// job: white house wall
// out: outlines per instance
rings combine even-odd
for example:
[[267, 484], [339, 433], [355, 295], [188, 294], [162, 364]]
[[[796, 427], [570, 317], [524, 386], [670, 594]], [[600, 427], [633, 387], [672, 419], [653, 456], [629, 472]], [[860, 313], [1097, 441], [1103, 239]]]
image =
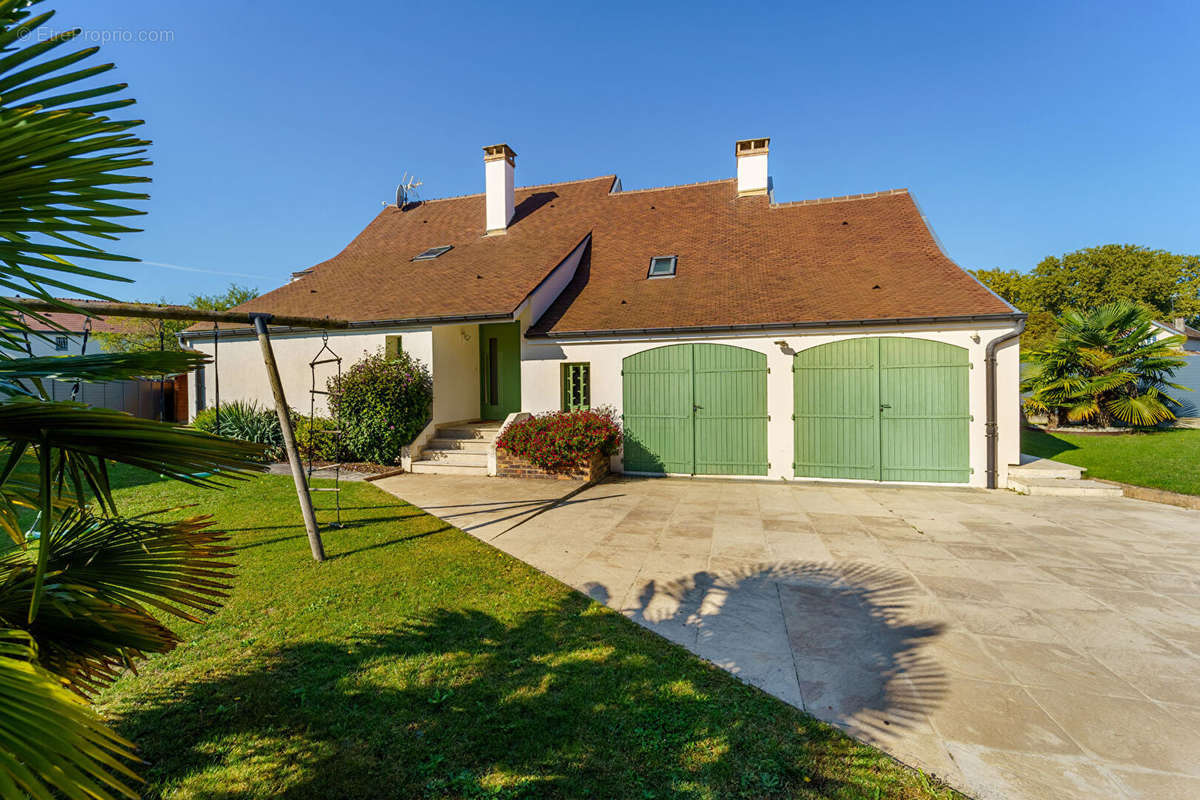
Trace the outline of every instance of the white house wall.
[[[560, 402], [560, 365], [565, 362], [590, 362], [591, 407], [610, 406], [622, 413], [622, 360], [629, 355], [663, 345], [687, 342], [701, 342], [734, 345], [766, 354], [768, 367], [768, 442], [769, 478], [793, 479], [793, 354], [774, 342], [783, 341], [794, 352], [840, 340], [865, 336], [894, 336], [929, 339], [967, 348], [973, 367], [970, 373], [970, 465], [973, 471], [970, 485], [986, 486], [986, 392], [985, 347], [990, 340], [1015, 328], [1009, 324], [992, 327], [963, 325], [926, 329], [903, 329], [895, 327], [857, 328], [841, 331], [780, 331], [769, 335], [632, 338], [574, 341], [524, 340], [522, 344], [522, 409], [536, 413], [558, 410]], [[1019, 346], [1015, 340], [997, 349], [999, 487], [1007, 485], [1007, 464], [1019, 462], [1020, 447], [1019, 382]], [[613, 469], [621, 468], [620, 457], [614, 457]]]
[[480, 408], [480, 395], [479, 386], [480, 360], [477, 324], [439, 326], [432, 329], [433, 361], [429, 362], [433, 364], [434, 396], [433, 423], [439, 423], [478, 419]]
[[[238, 399], [252, 401], [269, 408], [274, 405], [258, 340], [252, 337], [220, 339], [218, 363], [222, 404]], [[272, 333], [271, 340], [287, 402], [292, 408], [305, 414], [309, 413], [312, 372], [309, 365], [323, 345], [320, 333]], [[343, 372], [365, 356], [383, 350], [387, 335], [400, 335], [402, 348], [428, 366], [433, 364], [433, 336], [431, 328], [403, 330], [384, 329], [367, 332], [330, 331], [329, 347], [343, 359]], [[205, 366], [204, 388], [206, 409], [215, 403], [214, 367], [212, 363]], [[324, 390], [326, 381], [337, 372], [335, 364], [317, 366], [317, 389]], [[211, 356], [213, 352], [212, 338], [192, 339], [194, 348]], [[190, 418], [195, 416], [196, 379], [194, 374], [189, 376]], [[316, 410], [320, 416], [328, 413], [325, 396], [317, 395]]]

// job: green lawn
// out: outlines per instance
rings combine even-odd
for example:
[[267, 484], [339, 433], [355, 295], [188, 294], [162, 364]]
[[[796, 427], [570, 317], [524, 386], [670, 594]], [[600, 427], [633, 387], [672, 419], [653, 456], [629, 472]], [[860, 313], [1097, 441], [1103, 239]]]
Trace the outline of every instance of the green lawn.
[[346, 484], [343, 496], [351, 526], [324, 535], [330, 561], [312, 563], [298, 516], [290, 477], [266, 476], [218, 493], [125, 474], [118, 498], [126, 514], [194, 502], [196, 513], [213, 513], [237, 545], [237, 582], [227, 606], [206, 625], [183, 625], [186, 643], [118, 681], [98, 698], [101, 711], [142, 748], [147, 797], [198, 798], [683, 798], [896, 798], [959, 797], [922, 775], [718, 670], [554, 580], [367, 484]]
[[1110, 436], [1079, 434], [1054, 433], [1026, 430], [1022, 432], [1022, 452], [1088, 468], [1087, 476], [1182, 493], [1200, 495], [1200, 429], [1180, 429]]

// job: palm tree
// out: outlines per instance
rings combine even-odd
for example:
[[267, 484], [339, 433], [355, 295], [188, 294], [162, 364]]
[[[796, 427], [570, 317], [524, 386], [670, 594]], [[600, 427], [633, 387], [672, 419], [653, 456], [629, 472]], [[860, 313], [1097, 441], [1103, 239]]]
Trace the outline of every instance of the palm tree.
[[1045, 347], [1033, 350], [1025, 358], [1033, 367], [1022, 382], [1022, 390], [1030, 394], [1024, 402], [1026, 411], [1049, 415], [1054, 427], [1070, 420], [1109, 428], [1115, 421], [1134, 426], [1151, 426], [1176, 418], [1172, 409], [1180, 405], [1166, 390], [1187, 388], [1168, 382], [1176, 370], [1187, 363], [1176, 354], [1183, 337], [1157, 338], [1150, 311], [1125, 302], [1115, 302], [1088, 312], [1069, 311], [1062, 316], [1056, 337]]
[[[118, 353], [74, 357], [20, 358], [31, 334], [27, 319], [47, 320], [14, 298], [0, 297], [0, 570], [0, 797], [134, 798], [133, 745], [108, 729], [86, 703], [87, 696], [148, 654], [170, 650], [179, 639], [163, 622], [169, 615], [195, 621], [219, 607], [230, 580], [228, 549], [208, 518], [166, 519], [159, 514], [131, 518], [120, 515], [108, 483], [109, 461], [151, 469], [178, 480], [212, 486], [252, 468], [258, 447], [111, 411], [46, 399], [42, 379], [100, 381], [194, 369], [204, 360], [195, 353]], [[79, 265], [79, 261], [133, 261], [106, 248], [122, 234], [135, 231], [122, 221], [141, 212], [129, 205], [148, 196], [133, 187], [149, 179], [136, 173], [150, 163], [142, 156], [148, 143], [132, 132], [141, 122], [109, 116], [134, 102], [117, 96], [126, 86], [92, 82], [113, 65], [75, 66], [95, 54], [96, 47], [59, 54], [80, 31], [36, 33], [54, 14], [32, 12], [42, 0], [0, 0], [0, 291], [53, 301], [53, 292], [109, 299], [73, 284], [78, 277], [121, 280], [105, 271]]]

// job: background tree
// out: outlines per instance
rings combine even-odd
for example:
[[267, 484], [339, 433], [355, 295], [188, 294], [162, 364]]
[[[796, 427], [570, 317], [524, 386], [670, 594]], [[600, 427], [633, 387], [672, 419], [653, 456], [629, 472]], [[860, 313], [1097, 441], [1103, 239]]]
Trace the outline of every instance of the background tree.
[[1085, 422], [1108, 428], [1116, 421], [1133, 426], [1149, 426], [1176, 418], [1172, 410], [1181, 404], [1165, 390], [1186, 388], [1169, 382], [1175, 371], [1186, 364], [1176, 351], [1184, 337], [1158, 339], [1150, 311], [1126, 301], [1104, 305], [1090, 312], [1069, 311], [1063, 314], [1060, 328], [1049, 346], [1032, 350], [1026, 358], [1031, 368], [1022, 382], [1022, 390], [1030, 393], [1024, 403], [1026, 411], [1049, 415], [1052, 428], [1067, 422]]
[[[178, 342], [178, 334], [194, 323], [187, 321], [151, 319], [113, 318], [108, 321], [114, 330], [108, 331], [97, 331], [93, 335], [102, 350], [109, 352], [142, 352], [162, 349], [179, 351], [183, 349]], [[257, 297], [259, 290], [232, 283], [225, 292], [209, 295], [193, 295], [187, 306], [201, 310], [227, 310]], [[168, 305], [164, 298], [160, 303]]]
[[[42, 379], [108, 381], [144, 374], [185, 372], [205, 362], [200, 353], [150, 352], [38, 358], [19, 358], [32, 319], [56, 327], [17, 298], [0, 296], [0, 796], [104, 800], [115, 795], [133, 797], [132, 744], [112, 733], [86, 704], [85, 696], [149, 653], [169, 651], [179, 640], [164, 622], [170, 615], [197, 621], [221, 605], [229, 575], [228, 550], [208, 518], [164, 519], [160, 513], [130, 519], [117, 513], [106, 466], [112, 461], [152, 470], [175, 479], [205, 485], [250, 468], [258, 447], [82, 404], [49, 400], [42, 388]], [[108, 116], [134, 101], [112, 96], [125, 90], [125, 84], [94, 85], [91, 81], [114, 65], [74, 66], [96, 53], [95, 47], [62, 53], [80, 30], [41, 29], [54, 12], [34, 14], [39, 0], [0, 0], [0, 288], [56, 304], [68, 313], [87, 311], [53, 299], [61, 293], [109, 299], [76, 285], [74, 277], [123, 280], [75, 261], [133, 261], [108, 249], [113, 240], [135, 230], [123, 223], [148, 196], [138, 190], [147, 142], [132, 132], [141, 121]]]
[[1157, 318], [1169, 321], [1182, 317], [1194, 325], [1200, 318], [1200, 256], [1176, 254], [1135, 245], [1110, 244], [1045, 258], [1029, 273], [1000, 269], [975, 270], [974, 274], [1000, 296], [1030, 315], [1022, 345], [1028, 347], [1044, 347], [1052, 340], [1057, 327], [1057, 317], [1069, 310], [1088, 312], [1108, 303], [1123, 302], [1145, 308]]

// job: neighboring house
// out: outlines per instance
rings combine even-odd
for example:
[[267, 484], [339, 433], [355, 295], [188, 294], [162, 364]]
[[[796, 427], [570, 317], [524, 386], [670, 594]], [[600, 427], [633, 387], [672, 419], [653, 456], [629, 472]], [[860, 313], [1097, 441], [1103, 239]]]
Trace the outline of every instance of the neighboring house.
[[[565, 408], [612, 406], [623, 416], [627, 442], [612, 467], [632, 473], [900, 481], [986, 485], [989, 424], [985, 357], [989, 343], [1014, 333], [1023, 316], [946, 257], [909, 192], [902, 190], [776, 204], [767, 167], [768, 139], [738, 141], [735, 179], [625, 192], [615, 175], [514, 189], [515, 154], [506, 144], [484, 148], [485, 193], [387, 207], [343, 251], [239, 309], [349, 319], [353, 328], [330, 334], [330, 345], [351, 363], [367, 351], [399, 346], [430, 366], [434, 382], [433, 422], [414, 445], [422, 448], [441, 424]], [[995, 407], [996, 485], [1005, 486], [1008, 465], [1019, 462], [1018, 342], [1009, 338], [996, 351]], [[223, 397], [271, 402], [257, 343], [245, 328], [220, 332], [220, 375]], [[296, 408], [307, 408], [312, 379], [308, 363], [320, 346], [320, 332], [279, 329], [272, 336], [287, 395]], [[212, 353], [212, 326], [197, 326], [183, 335], [189, 345]], [[210, 375], [203, 402], [212, 403]]]
[[[48, 393], [53, 400], [76, 400], [94, 406], [124, 411], [143, 418], [158, 419], [165, 399], [167, 420], [185, 420], [187, 415], [187, 380], [181, 376], [178, 380], [170, 379], [166, 382], [166, 398], [161, 396], [159, 382], [150, 380], [129, 380], [79, 384], [79, 392], [74, 392], [75, 382], [52, 380], [43, 382]], [[120, 324], [100, 316], [89, 317], [83, 314], [60, 312], [39, 312], [49, 323], [27, 316], [26, 320], [31, 326], [27, 351], [32, 357], [84, 355], [102, 352], [100, 345], [91, 335], [98, 332], [119, 332], [123, 329]], [[62, 297], [63, 302], [86, 309], [92, 301]]]
[[1185, 319], [1177, 318], [1170, 324], [1159, 321], [1154, 322], [1160, 340], [1171, 337], [1184, 336], [1185, 338], [1181, 345], [1182, 355], [1187, 364], [1176, 372], [1172, 382], [1191, 390], [1172, 393], [1182, 404], [1182, 408], [1176, 410], [1181, 425], [1189, 427], [1200, 427], [1200, 331], [1187, 325]]

